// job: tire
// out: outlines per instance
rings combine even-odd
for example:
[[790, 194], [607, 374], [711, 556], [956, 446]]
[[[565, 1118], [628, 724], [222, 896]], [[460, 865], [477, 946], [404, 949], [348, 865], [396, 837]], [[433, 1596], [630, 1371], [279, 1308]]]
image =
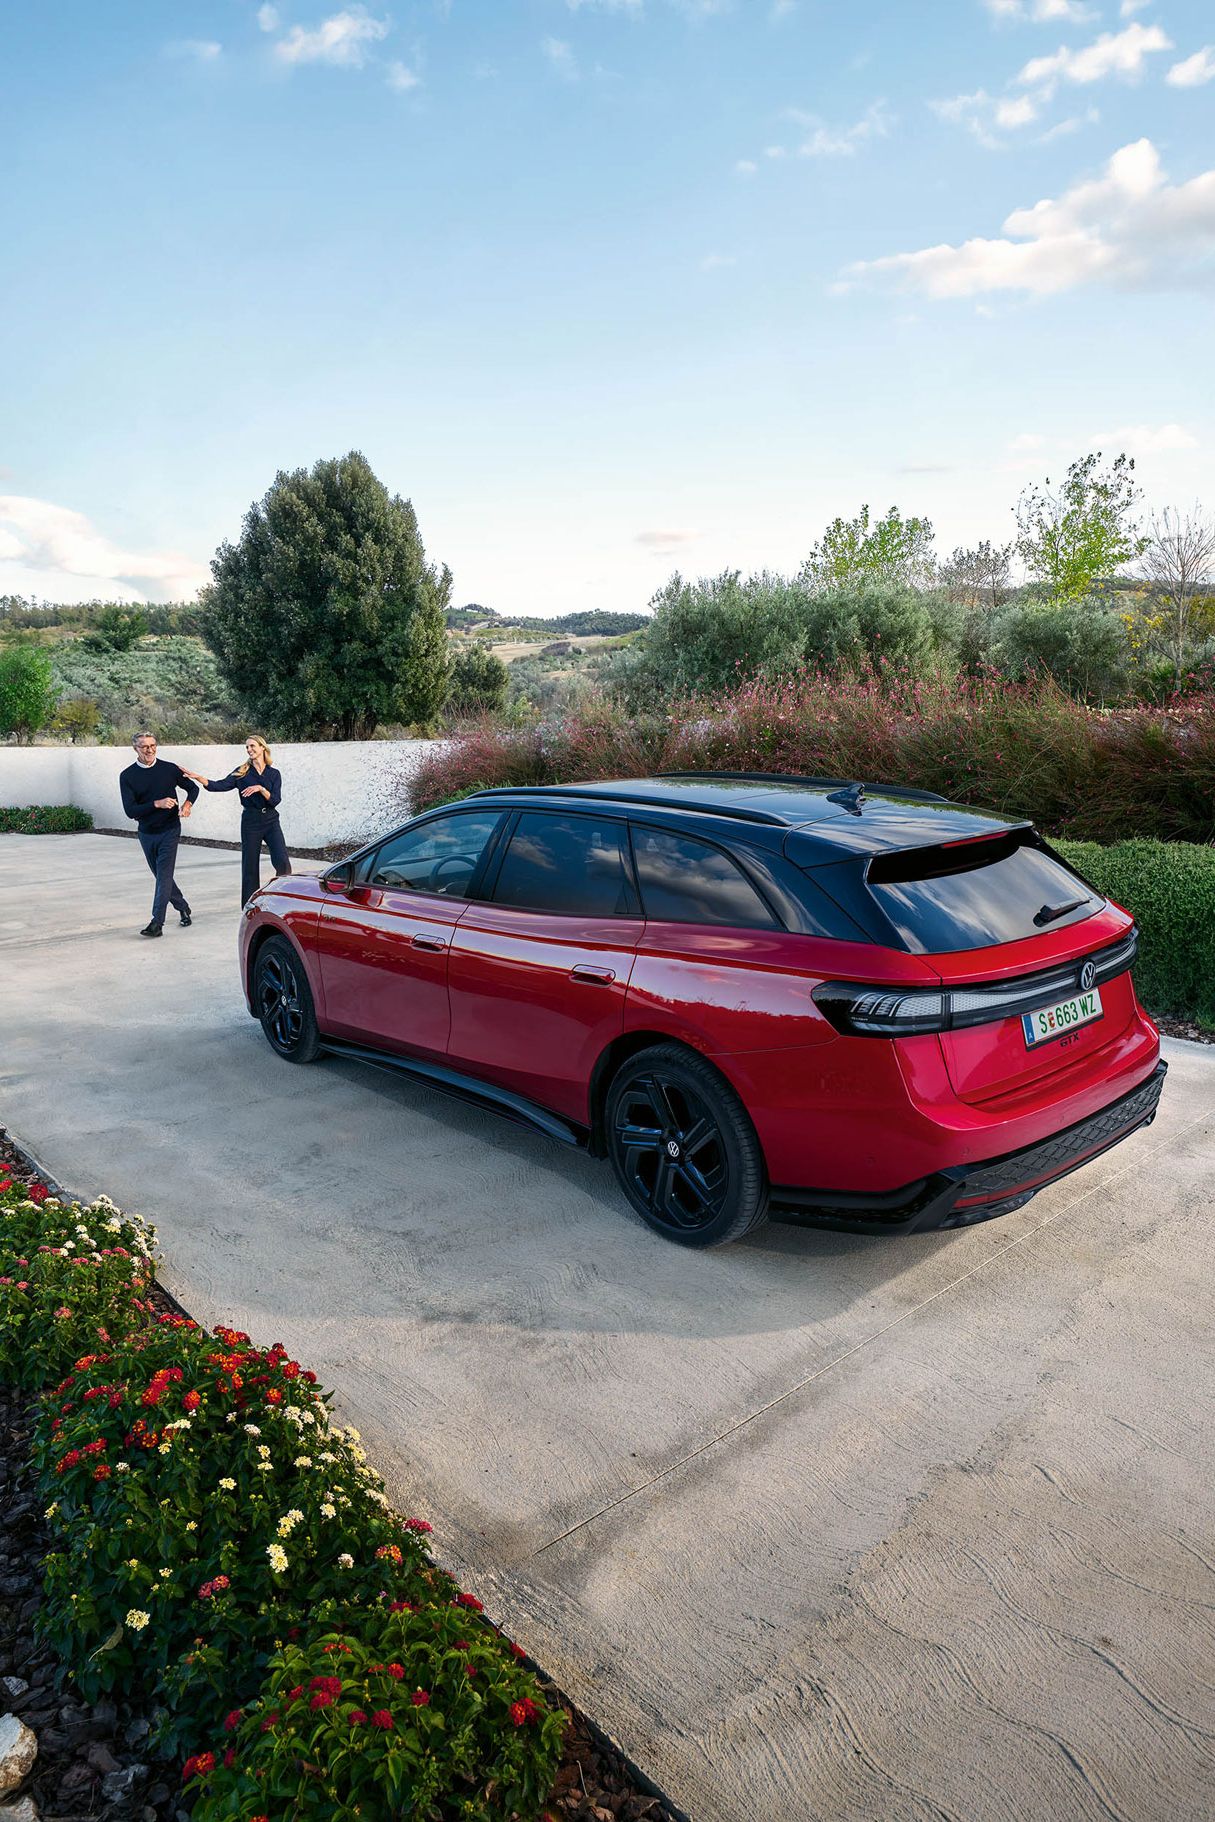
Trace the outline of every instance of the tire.
[[310, 989], [301, 958], [291, 942], [278, 935], [269, 938], [258, 952], [254, 968], [252, 997], [255, 1011], [268, 1042], [280, 1057], [297, 1064], [309, 1063], [319, 1055], [322, 1048]]
[[762, 1148], [742, 1101], [718, 1071], [696, 1053], [672, 1043], [647, 1049], [626, 1060], [612, 1079], [606, 1101], [606, 1144], [615, 1174], [632, 1207], [653, 1230], [678, 1244], [701, 1249], [734, 1242], [763, 1222], [767, 1214], [768, 1190]]

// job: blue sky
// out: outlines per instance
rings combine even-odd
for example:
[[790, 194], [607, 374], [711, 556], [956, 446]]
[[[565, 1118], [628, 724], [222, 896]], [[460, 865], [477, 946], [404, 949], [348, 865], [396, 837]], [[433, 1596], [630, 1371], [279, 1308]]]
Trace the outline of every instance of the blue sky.
[[187, 596], [275, 473], [356, 447], [417, 509], [429, 556], [452, 566], [455, 598], [510, 612], [642, 607], [672, 569], [795, 568], [833, 514], [894, 503], [932, 518], [940, 545], [1012, 534], [1016, 493], [1094, 446], [1133, 452], [1149, 506], [1215, 502], [1215, 19], [1206, 0], [852, 0], [429, 0], [364, 6], [321, 0], [45, 0], [5, 8], [0, 29], [0, 168], [4, 169], [3, 402], [0, 412], [0, 590], [64, 599]]

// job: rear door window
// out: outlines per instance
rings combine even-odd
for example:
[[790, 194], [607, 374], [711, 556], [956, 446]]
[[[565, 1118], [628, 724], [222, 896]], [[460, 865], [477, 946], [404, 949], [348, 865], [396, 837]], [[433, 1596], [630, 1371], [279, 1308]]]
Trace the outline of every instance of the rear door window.
[[1062, 860], [1018, 833], [1009, 837], [881, 856], [868, 864], [868, 888], [910, 951], [931, 954], [996, 946], [1067, 926], [1095, 914], [1104, 903]]
[[635, 916], [637, 908], [629, 860], [625, 823], [591, 816], [522, 812], [514, 827], [492, 892], [495, 904], [564, 915], [591, 917]]
[[719, 849], [696, 838], [643, 826], [633, 825], [633, 847], [644, 913], [650, 921], [734, 926], [750, 928], [781, 928], [779, 921], [735, 861]]

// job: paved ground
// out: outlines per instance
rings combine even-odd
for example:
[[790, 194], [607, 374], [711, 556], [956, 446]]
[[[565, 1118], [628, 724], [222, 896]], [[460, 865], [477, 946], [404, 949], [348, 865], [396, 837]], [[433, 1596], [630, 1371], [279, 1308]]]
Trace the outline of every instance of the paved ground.
[[1215, 1257], [1215, 1051], [1170, 1043], [1171, 1076], [1156, 1126], [1014, 1215], [961, 1234], [892, 1241], [775, 1228], [710, 1257], [684, 1256], [630, 1218], [604, 1166], [382, 1072], [343, 1061], [296, 1070], [275, 1060], [242, 1007], [234, 965], [238, 857], [194, 849], [180, 869], [199, 922], [143, 943], [149, 883], [135, 843], [91, 836], [0, 840], [0, 1117], [66, 1181], [155, 1217], [168, 1255], [167, 1282], [195, 1314], [284, 1340], [339, 1390], [404, 1508], [432, 1518], [443, 1554], [509, 1628], [697, 1822], [901, 1822], [906, 1819], [1192, 1822], [1215, 1814], [1215, 1530], [1211, 1484], [1211, 1287]]

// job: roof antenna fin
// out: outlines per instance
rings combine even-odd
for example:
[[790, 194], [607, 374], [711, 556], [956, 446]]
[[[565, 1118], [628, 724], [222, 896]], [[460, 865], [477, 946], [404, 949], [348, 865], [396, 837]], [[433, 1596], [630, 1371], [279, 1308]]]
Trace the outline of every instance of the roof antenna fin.
[[865, 799], [865, 788], [863, 783], [857, 781], [827, 795], [827, 801], [839, 804], [850, 814], [860, 816]]

